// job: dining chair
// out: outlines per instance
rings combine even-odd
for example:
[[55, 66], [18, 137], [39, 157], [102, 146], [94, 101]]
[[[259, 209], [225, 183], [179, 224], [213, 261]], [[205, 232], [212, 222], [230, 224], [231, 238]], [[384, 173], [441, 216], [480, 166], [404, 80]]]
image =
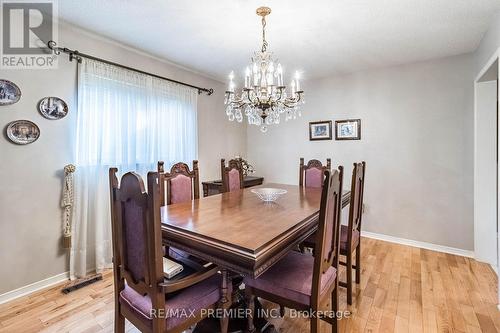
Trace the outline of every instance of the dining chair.
[[[340, 264], [346, 266], [346, 283], [340, 280], [339, 284], [343, 287], [347, 288], [347, 303], [351, 306], [353, 289], [352, 282], [352, 269], [355, 268], [355, 280], [358, 285], [361, 280], [361, 238], [360, 238], [363, 209], [364, 181], [365, 177], [366, 164], [364, 161], [360, 163], [354, 163], [351, 182], [351, 196], [350, 201], [348, 225], [342, 225], [341, 228], [340, 254], [346, 257], [346, 262], [340, 262]], [[352, 262], [352, 255], [355, 251], [355, 266]]]
[[308, 161], [307, 165], [304, 165], [304, 158], [300, 158], [299, 173], [299, 186], [312, 187], [321, 187], [323, 183], [323, 170], [331, 170], [331, 159], [327, 157], [327, 163], [324, 167], [320, 160], [314, 159]]
[[[339, 281], [340, 286], [347, 288], [347, 304], [352, 305], [352, 268], [356, 269], [356, 284], [360, 284], [361, 274], [361, 252], [360, 235], [363, 204], [364, 182], [364, 178], [366, 163], [362, 162], [360, 163], [354, 163], [351, 184], [351, 192], [349, 211], [348, 225], [341, 225], [340, 248], [340, 254], [346, 257], [346, 262], [339, 261], [341, 265], [346, 266], [346, 282]], [[305, 247], [314, 249], [316, 240], [314, 234], [301, 243], [300, 248], [303, 253]], [[352, 254], [355, 250], [356, 262], [355, 266], [352, 263]]]
[[160, 179], [161, 206], [189, 201], [199, 198], [199, 176], [198, 161], [194, 159], [193, 163], [192, 172], [186, 163], [180, 162], [173, 165], [168, 173], [165, 172], [164, 167], [164, 161], [158, 161], [158, 171]]
[[[143, 181], [139, 175], [133, 172], [126, 173], [118, 184], [117, 168], [111, 168], [109, 172], [113, 250], [113, 260], [115, 315], [115, 332], [123, 333], [125, 329], [125, 317], [142, 332], [150, 332], [154, 333], [165, 332], [173, 333], [182, 332], [203, 318], [206, 313], [203, 309], [227, 308], [229, 304], [225, 291], [230, 289], [231, 285], [227, 286], [225, 277], [217, 273], [217, 267], [202, 268], [180, 278], [166, 279], [163, 272], [162, 237], [160, 213], [160, 194], [158, 173], [152, 171], [148, 175], [148, 192], [146, 192]], [[222, 332], [227, 333], [228, 318], [224, 316], [221, 320]]]
[[337, 171], [331, 172], [326, 170], [323, 184], [319, 216], [315, 257], [295, 251], [291, 251], [260, 276], [254, 279], [247, 276], [244, 280], [247, 302], [249, 307], [248, 328], [251, 332], [255, 330], [253, 323], [254, 297], [260, 297], [288, 308], [293, 308], [299, 311], [309, 311], [316, 314], [325, 299], [331, 297], [332, 312], [335, 316], [323, 316], [313, 315], [310, 319], [310, 332], [315, 333], [319, 332], [320, 319], [332, 324], [332, 332], [337, 332], [337, 320], [336, 315], [338, 308], [338, 272], [339, 249], [341, 202], [343, 173], [341, 165]]
[[[299, 186], [315, 188], [321, 187], [323, 183], [324, 171], [327, 170], [331, 170], [331, 159], [327, 157], [327, 162], [325, 166], [317, 159], [313, 159], [308, 161], [307, 165], [304, 164], [304, 158], [300, 158], [299, 171]], [[307, 239], [298, 245], [301, 252], [305, 252], [305, 248], [312, 248], [314, 252], [314, 245], [315, 235], [310, 235], [312, 236]]]
[[[191, 171], [186, 163], [180, 162], [176, 163], [171, 167], [169, 172], [165, 172], [164, 163], [163, 161], [159, 161], [157, 165], [157, 169], [159, 177], [160, 201], [160, 205], [162, 206], [190, 201], [194, 199], [199, 199], [199, 174], [198, 161], [194, 159], [192, 169]], [[201, 264], [206, 264], [206, 263], [186, 252], [178, 249], [165, 246], [165, 253], [177, 260], [185, 261], [185, 259], [189, 260], [193, 260]]]
[[243, 168], [240, 161], [233, 159], [229, 160], [228, 165], [226, 167], [225, 159], [221, 159], [221, 166], [222, 190], [224, 192], [230, 192], [244, 188], [243, 175]]

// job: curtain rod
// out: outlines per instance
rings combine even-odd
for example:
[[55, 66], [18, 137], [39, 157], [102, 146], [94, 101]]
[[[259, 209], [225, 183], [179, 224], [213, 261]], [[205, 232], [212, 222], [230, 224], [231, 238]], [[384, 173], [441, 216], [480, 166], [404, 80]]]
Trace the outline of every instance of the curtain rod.
[[186, 83], [182, 82], [172, 79], [160, 76], [159, 75], [147, 72], [134, 68], [100, 58], [94, 56], [79, 52], [78, 50], [72, 50], [68, 48], [58, 47], [55, 41], [52, 40], [47, 43], [48, 48], [52, 50], [58, 56], [61, 52], [69, 54], [69, 61], [75, 60], [79, 63], [81, 63], [81, 59], [85, 58], [116, 66], [143, 74], [148, 75], [175, 83], [193, 88], [198, 90], [198, 95], [204, 92], [209, 96], [213, 94], [214, 90], [211, 88], [205, 88], [196, 86]]

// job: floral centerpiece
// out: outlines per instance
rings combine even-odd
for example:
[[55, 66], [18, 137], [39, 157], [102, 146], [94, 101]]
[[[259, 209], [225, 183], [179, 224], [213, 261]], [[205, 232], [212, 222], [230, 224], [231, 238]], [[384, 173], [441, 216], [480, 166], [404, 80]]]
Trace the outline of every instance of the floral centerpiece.
[[254, 167], [246, 160], [240, 156], [235, 156], [235, 158], [234, 159], [240, 162], [242, 166], [243, 170], [243, 175], [246, 176], [255, 172]]

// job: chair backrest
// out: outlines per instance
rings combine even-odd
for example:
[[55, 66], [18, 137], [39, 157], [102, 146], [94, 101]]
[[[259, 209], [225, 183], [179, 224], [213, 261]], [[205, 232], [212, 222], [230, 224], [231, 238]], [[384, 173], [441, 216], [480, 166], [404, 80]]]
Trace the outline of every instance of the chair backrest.
[[161, 196], [160, 201], [161, 206], [188, 201], [199, 198], [199, 176], [198, 161], [194, 160], [192, 172], [186, 163], [180, 162], [173, 165], [168, 173], [165, 173], [164, 168], [164, 162], [160, 161], [158, 163], [159, 184]]
[[299, 186], [312, 187], [318, 188], [322, 186], [323, 182], [323, 172], [326, 170], [331, 170], [331, 159], [327, 157], [327, 162], [326, 167], [322, 165], [321, 161], [314, 159], [308, 161], [307, 165], [304, 165], [304, 158], [300, 158], [299, 173]]
[[349, 213], [348, 228], [348, 246], [352, 245], [351, 244], [352, 236], [353, 231], [361, 231], [361, 226], [363, 207], [364, 185], [366, 164], [364, 161], [360, 163], [354, 163], [353, 168], [351, 184], [351, 195]]
[[342, 206], [342, 195], [343, 167], [339, 166], [338, 170], [332, 172], [328, 170], [325, 171], [325, 177], [323, 185], [319, 215], [317, 238], [316, 242], [312, 291], [313, 298], [312, 302], [317, 304], [319, 296], [322, 276], [332, 267], [338, 269], [339, 252], [340, 230], [341, 222], [340, 217]]
[[[160, 216], [158, 173], [148, 173], [148, 193], [146, 192], [143, 181], [139, 175], [133, 172], [129, 172], [123, 175], [119, 184], [116, 175], [118, 170], [114, 168], [109, 168], [113, 251], [113, 265], [115, 280], [115, 302], [119, 301], [116, 296], [124, 287], [124, 283], [141, 295], [149, 295], [154, 309], [163, 309], [165, 305], [165, 297], [157, 283], [163, 282], [162, 247]], [[164, 325], [164, 319], [160, 320], [153, 319], [153, 326]]]
[[221, 159], [221, 174], [223, 186], [223, 192], [229, 192], [245, 188], [244, 187], [243, 178], [243, 168], [240, 161], [233, 159], [229, 160], [227, 168], [225, 163], [225, 159]]

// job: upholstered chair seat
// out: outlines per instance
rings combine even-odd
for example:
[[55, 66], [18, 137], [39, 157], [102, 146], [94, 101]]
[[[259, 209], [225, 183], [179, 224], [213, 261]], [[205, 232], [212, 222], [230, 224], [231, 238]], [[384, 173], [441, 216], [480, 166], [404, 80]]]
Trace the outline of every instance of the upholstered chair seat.
[[[206, 308], [220, 300], [221, 296], [221, 275], [214, 275], [214, 276], [190, 287], [171, 294], [166, 294], [165, 311], [162, 315], [166, 317], [166, 329], [169, 331], [175, 330], [177, 326], [184, 323], [192, 313], [197, 314], [202, 310]], [[152, 328], [152, 317], [151, 315], [152, 305], [150, 297], [141, 295], [131, 288], [126, 285], [124, 290], [120, 292], [120, 304], [132, 312], [147, 326]], [[228, 283], [229, 293], [232, 286]]]
[[[341, 254], [347, 254], [348, 250], [348, 226], [344, 225], [341, 226], [340, 245], [340, 250]], [[352, 248], [356, 248], [359, 243], [360, 238], [360, 234], [358, 230], [353, 230], [352, 235]]]
[[[347, 253], [348, 249], [348, 226], [344, 225], [341, 226], [340, 245], [340, 250], [341, 254]], [[359, 243], [360, 235], [359, 231], [358, 230], [354, 230], [352, 236], [352, 248], [356, 248]], [[316, 234], [314, 234], [310, 236], [303, 242], [306, 244], [311, 244], [311, 247], [314, 246], [316, 239], [315, 240]]]
[[[302, 254], [298, 252], [292, 251], [257, 279], [245, 278], [244, 282], [246, 286], [257, 288], [268, 293], [294, 301], [305, 306], [309, 307], [311, 303], [312, 286], [314, 263], [314, 258], [310, 255]], [[335, 281], [337, 270], [332, 266], [321, 276], [320, 296], [329, 291], [329, 288]]]

